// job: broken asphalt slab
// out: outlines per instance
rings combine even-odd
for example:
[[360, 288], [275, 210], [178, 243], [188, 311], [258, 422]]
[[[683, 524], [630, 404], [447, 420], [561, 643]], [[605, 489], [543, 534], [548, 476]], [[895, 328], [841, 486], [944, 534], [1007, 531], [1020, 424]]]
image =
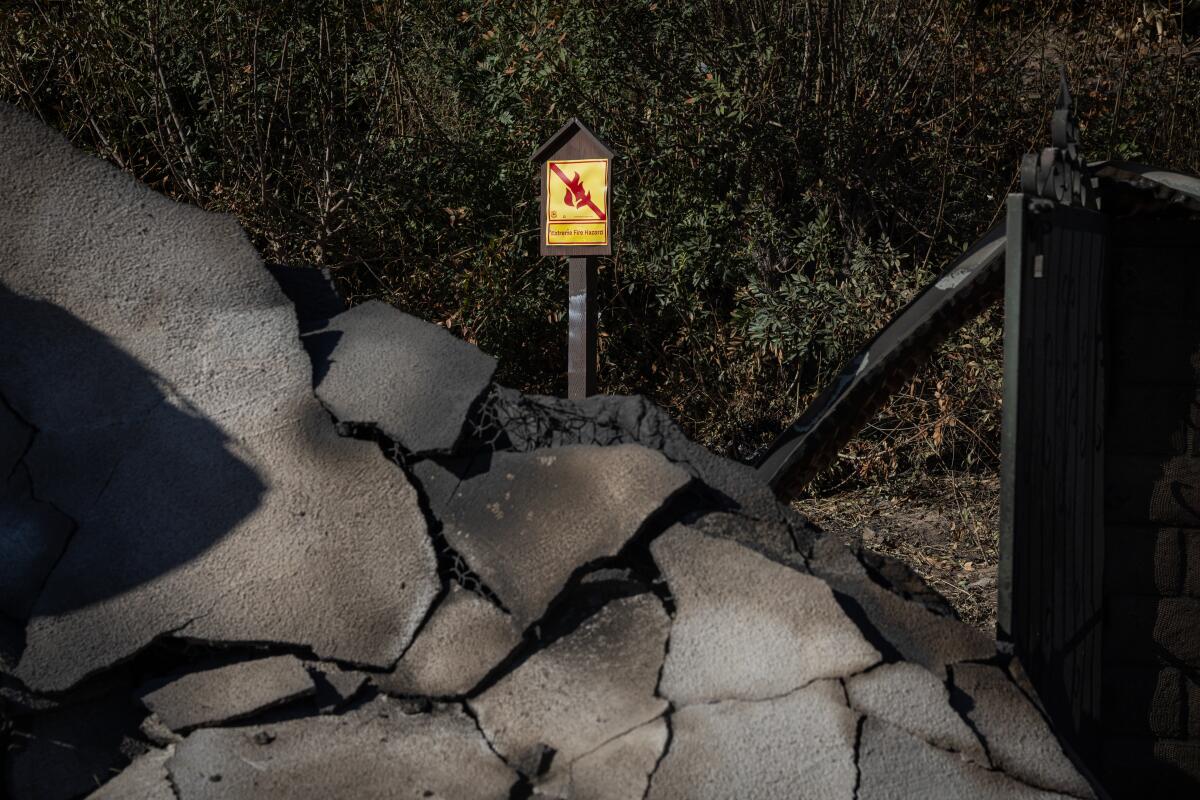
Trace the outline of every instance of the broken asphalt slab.
[[1049, 800], [1066, 796], [1026, 785], [999, 771], [988, 770], [966, 760], [956, 753], [946, 751], [895, 726], [881, 720], [868, 717], [863, 726], [859, 760], [861, 780], [856, 799], [861, 800], [963, 800]]
[[1077, 797], [1090, 798], [1094, 796], [1092, 788], [1073, 766], [1038, 709], [1026, 699], [1019, 688], [1001, 668], [981, 664], [959, 664], [952, 668], [952, 683], [971, 700], [966, 715], [985, 744], [994, 765], [1014, 778], [1032, 786]]
[[432, 713], [406, 714], [399, 702], [382, 697], [346, 715], [309, 717], [271, 725], [204, 729], [193, 732], [179, 744], [167, 765], [180, 800], [225, 800], [230, 797], [263, 800], [325, 800], [351, 797], [366, 800], [390, 800], [395, 797], [506, 800], [518, 778], [490, 749], [471, 718], [456, 707], [439, 707]]
[[414, 491], [373, 444], [340, 438], [311, 390], [311, 366], [298, 339], [293, 310], [234, 220], [172, 202], [70, 144], [32, 119], [7, 106], [0, 108], [0, 172], [6, 183], [0, 198], [0, 338], [5, 344], [0, 396], [37, 433], [24, 458], [33, 492], [77, 525], [32, 609], [17, 675], [33, 689], [59, 691], [138, 652], [157, 637], [187, 629], [187, 636], [221, 642], [272, 641], [308, 647], [320, 656], [388, 668], [403, 651], [439, 588], [432, 549]]
[[578, 444], [608, 447], [621, 444], [638, 444], [657, 451], [695, 477], [726, 504], [726, 509], [757, 519], [780, 522], [786, 513], [771, 491], [752, 467], [717, 456], [689, 439], [667, 413], [642, 396], [592, 396], [579, 401], [535, 395], [525, 395], [509, 388], [497, 387], [483, 410], [485, 439], [502, 434], [507, 449], [519, 452]]
[[949, 690], [945, 683], [922, 666], [909, 662], [882, 665], [846, 680], [846, 687], [851, 707], [867, 716], [881, 719], [936, 747], [961, 754], [964, 758], [985, 768], [992, 767], [978, 738], [952, 705]]
[[[264, 270], [236, 223], [156, 196], [13, 109], [0, 108], [0, 249], [0, 428], [0, 465], [21, 470], [20, 497], [47, 504], [70, 522], [64, 544], [43, 531], [22, 536], [54, 557], [51, 571], [19, 592], [31, 617], [0, 616], [0, 704], [14, 718], [5, 765], [15, 800], [78, 797], [114, 774], [108, 793], [163, 790], [181, 798], [415, 797], [642, 797], [727, 797], [847, 797], [885, 755], [931, 766], [902, 775], [913, 796], [931, 796], [964, 773], [967, 786], [1075, 786], [1048, 730], [1031, 745], [1003, 723], [1037, 711], [1022, 693], [1001, 691], [960, 661], [995, 659], [994, 644], [938, 610], [884, 564], [867, 565], [776, 501], [752, 470], [704, 451], [645, 398], [535, 399], [491, 384], [492, 360], [437, 329], [377, 305], [344, 314], [327, 278]], [[1000, 767], [990, 772], [941, 747], [972, 748], [949, 711], [961, 709]], [[313, 385], [324, 385], [357, 436], [374, 429], [376, 442], [343, 437]], [[421, 386], [442, 405], [436, 418], [406, 405]], [[185, 735], [137, 706], [137, 685]], [[466, 697], [477, 718], [430, 698]], [[410, 375], [394, 372], [406, 346], [414, 360]], [[949, 674], [957, 685], [951, 710], [940, 680]], [[264, 711], [273, 703], [313, 691], [316, 696]], [[874, 761], [862, 760], [865, 731]]]
[[0, 539], [0, 613], [18, 621], [27, 619], [47, 577], [52, 570], [75, 529], [74, 523], [49, 504], [39, 501], [33, 493], [28, 471], [24, 464], [18, 462], [8, 471], [0, 470], [0, 529], [5, 533]]
[[0, 531], [5, 532], [0, 538], [0, 613], [11, 619], [25, 621], [46, 579], [74, 530], [74, 523], [50, 505], [39, 501], [33, 494], [28, 468], [22, 461], [37, 433], [15, 414], [0, 395]]
[[[61, 690], [137, 651], [158, 636], [173, 634], [217, 642], [277, 642], [310, 647], [317, 656], [378, 667], [390, 667], [408, 644], [439, 588], [432, 549], [414, 492], [401, 475], [365, 443], [336, 438], [318, 410], [307, 409], [305, 415], [267, 433], [262, 448], [296, 454], [257, 509], [204, 552], [176, 567], [174, 541], [192, 535], [205, 537], [204, 514], [186, 515], [164, 506], [180, 499], [180, 491], [155, 496], [153, 480], [136, 493], [111, 494], [92, 507], [51, 577], [27, 628], [27, 645], [17, 675], [37, 690]], [[131, 483], [154, 473], [158, 453], [131, 453], [124, 462]], [[192, 509], [215, 498], [188, 497], [185, 506]], [[200, 475], [219, 467], [206, 463], [191, 464]], [[126, 553], [128, 560], [108, 558], [111, 552]], [[103, 598], [82, 605], [83, 598], [98, 595]], [[344, 489], [330, 491], [340, 481]]]
[[542, 784], [537, 787], [538, 794], [581, 800], [643, 800], [648, 788], [650, 778], [667, 745], [670, 731], [664, 717], [660, 717], [615, 738], [573, 762], [565, 779], [557, 784]]
[[487, 472], [462, 481], [447, 504], [442, 522], [445, 539], [499, 598], [522, 630], [542, 616], [573, 574], [586, 565], [616, 556], [653, 514], [690, 481], [688, 474], [656, 452], [634, 444], [609, 447], [568, 446], [523, 453], [495, 453]]
[[479, 595], [453, 584], [422, 630], [391, 673], [373, 677], [372, 682], [382, 690], [392, 694], [443, 697], [466, 695], [521, 642], [521, 633], [509, 615]]
[[181, 733], [197, 727], [228, 723], [251, 715], [260, 710], [313, 694], [315, 686], [302, 662], [293, 655], [282, 655], [239, 662], [206, 670], [188, 672], [139, 691], [141, 703], [170, 730]]
[[578, 628], [530, 657], [468, 704], [492, 745], [506, 761], [527, 775], [536, 775], [550, 757], [546, 780], [552, 784], [564, 779], [575, 761], [615, 738], [660, 716], [668, 704], [654, 693], [671, 623], [659, 600], [649, 593], [611, 601]]
[[451, 452], [459, 440], [469, 412], [489, 387], [496, 367], [495, 360], [443, 329], [403, 313], [379, 301], [368, 301], [333, 318], [316, 336], [329, 337], [335, 342], [328, 356], [328, 365], [316, 388], [317, 396], [340, 422], [373, 426], [409, 453]]
[[323, 662], [306, 662], [305, 667], [316, 688], [314, 700], [319, 710], [323, 713], [333, 712], [356, 696], [362, 690], [369, 680], [369, 674], [354, 670], [344, 670], [334, 664]]
[[787, 694], [819, 678], [840, 677], [860, 672], [879, 662], [880, 655], [840, 607], [828, 585], [817, 578], [771, 560], [735, 542], [714, 538], [677, 525], [656, 539], [650, 548], [677, 605], [669, 649], [663, 672], [660, 692], [678, 707], [721, 700], [755, 700]]
[[947, 666], [963, 661], [992, 659], [996, 654], [995, 643], [978, 631], [955, 618], [934, 613], [925, 604], [905, 599], [885, 586], [880, 576], [870, 574], [862, 562], [842, 544], [832, 537], [822, 536], [814, 541], [808, 560], [812, 573], [826, 582], [860, 625], [873, 631], [872, 641], [885, 650], [888, 658], [917, 662], [941, 678], [945, 676]]
[[846, 706], [841, 684], [835, 680], [821, 680], [779, 698], [754, 701], [729, 700], [687, 706], [671, 715], [672, 739], [668, 750], [653, 776], [646, 800], [704, 800], [798, 798], [841, 800], [853, 797], [856, 779], [855, 748], [858, 715]]

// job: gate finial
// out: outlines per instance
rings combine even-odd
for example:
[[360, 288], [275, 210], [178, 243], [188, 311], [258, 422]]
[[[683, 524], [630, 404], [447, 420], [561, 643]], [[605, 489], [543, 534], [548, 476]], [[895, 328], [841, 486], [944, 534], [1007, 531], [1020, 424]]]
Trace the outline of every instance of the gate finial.
[[1060, 92], [1052, 118], [1051, 129], [1052, 147], [1044, 148], [1040, 153], [1024, 155], [1021, 167], [1021, 188], [1024, 193], [1069, 205], [1098, 209], [1100, 200], [1094, 191], [1095, 183], [1084, 161], [1079, 157], [1078, 146], [1079, 133], [1074, 113], [1074, 103], [1069, 87], [1065, 68], [1060, 64]]

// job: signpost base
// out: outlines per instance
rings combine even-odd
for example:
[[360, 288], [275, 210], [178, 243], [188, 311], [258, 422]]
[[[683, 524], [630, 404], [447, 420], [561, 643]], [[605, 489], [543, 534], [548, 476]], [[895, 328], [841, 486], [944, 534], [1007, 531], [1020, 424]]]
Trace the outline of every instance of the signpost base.
[[569, 274], [568, 399], [579, 400], [596, 393], [597, 351], [597, 316], [595, 296], [596, 276], [596, 257], [568, 257]]

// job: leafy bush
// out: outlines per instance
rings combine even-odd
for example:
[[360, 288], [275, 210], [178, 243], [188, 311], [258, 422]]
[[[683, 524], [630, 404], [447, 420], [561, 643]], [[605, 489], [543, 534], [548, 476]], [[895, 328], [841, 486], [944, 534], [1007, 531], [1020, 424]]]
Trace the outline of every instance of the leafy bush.
[[[157, 189], [203, 207], [236, 214], [269, 260], [328, 265], [352, 300], [376, 297], [443, 325], [501, 358], [501, 379], [526, 391], [564, 392], [566, 274], [561, 262], [536, 256], [536, 177], [527, 157], [566, 117], [580, 115], [619, 155], [614, 172], [617, 249], [601, 263], [601, 385], [606, 392], [643, 392], [664, 406], [700, 441], [745, 457], [790, 421], [847, 357], [948, 260], [998, 219], [1022, 154], [1044, 144], [1062, 60], [1080, 97], [1085, 154], [1128, 156], [1183, 170], [1199, 170], [1200, 4], [866, 0], [731, 3], [714, 0], [462, 0], [290, 0], [206, 0], [170, 4], [154, 0], [41, 0], [17, 4], [0, 18], [0, 93]], [[994, 312], [955, 339], [872, 424], [829, 477], [879, 478], [909, 467], [994, 467], [998, 438], [999, 314]]]

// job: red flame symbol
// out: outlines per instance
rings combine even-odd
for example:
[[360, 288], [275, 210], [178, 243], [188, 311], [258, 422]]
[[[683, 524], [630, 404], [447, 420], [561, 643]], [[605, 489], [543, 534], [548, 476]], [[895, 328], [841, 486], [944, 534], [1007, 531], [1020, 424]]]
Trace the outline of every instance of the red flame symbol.
[[590, 192], [585, 191], [583, 185], [582, 180], [578, 172], [576, 171], [572, 180], [566, 182], [567, 191], [564, 196], [564, 202], [573, 206], [579, 208], [586, 204], [590, 204], [591, 200]]

